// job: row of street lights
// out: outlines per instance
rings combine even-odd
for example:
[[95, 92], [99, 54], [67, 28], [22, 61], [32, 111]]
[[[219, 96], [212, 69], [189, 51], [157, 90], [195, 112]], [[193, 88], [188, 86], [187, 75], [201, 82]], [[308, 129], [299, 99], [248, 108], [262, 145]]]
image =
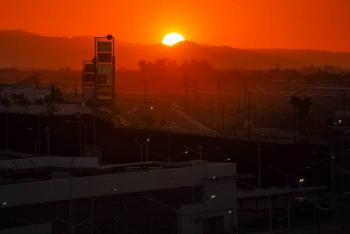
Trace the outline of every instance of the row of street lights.
[[[41, 128], [40, 117], [39, 115], [39, 122], [37, 128], [33, 127], [28, 127], [27, 130], [33, 132], [34, 138], [34, 146], [33, 153], [39, 155], [40, 157], [41, 153], [41, 144], [43, 140], [41, 136], [41, 132], [46, 134], [46, 155], [50, 157], [51, 151], [51, 136], [50, 127], [48, 126], [45, 127], [44, 130]], [[79, 142], [79, 156], [86, 156], [87, 148], [87, 139], [88, 135], [87, 133], [88, 123], [81, 121], [81, 119], [80, 115], [76, 115], [78, 120], [74, 121], [69, 119], [64, 121], [64, 123], [69, 124], [76, 124], [78, 128], [79, 134], [78, 132]], [[94, 118], [93, 120], [92, 128], [93, 132], [93, 149], [95, 152], [96, 148], [96, 123]], [[35, 131], [37, 135], [34, 134]]]
[[149, 157], [149, 144], [151, 140], [149, 136], [147, 139], [146, 137], [146, 140], [142, 142], [143, 141], [140, 141], [137, 137], [135, 140], [138, 145], [140, 148], [140, 162], [143, 162], [144, 160], [144, 155], [143, 157], [144, 152], [144, 148], [146, 145], [146, 160], [144, 161], [148, 161]]
[[[295, 182], [290, 183], [291, 177], [296, 175], [311, 168], [308, 166], [299, 169], [291, 173], [288, 173], [271, 165], [267, 165], [267, 167], [285, 177], [286, 178], [287, 200], [287, 226], [289, 232], [291, 226], [290, 221], [290, 186], [294, 184], [294, 183], [298, 183], [300, 188], [305, 182], [305, 179], [302, 177]], [[187, 146], [185, 146], [186, 150], [178, 154], [173, 157], [166, 156], [157, 152], [153, 152], [153, 154], [158, 156], [170, 162], [171, 161], [176, 159], [184, 155], [188, 155], [190, 152], [198, 155], [198, 159], [203, 160], [204, 156], [212, 152], [218, 151], [222, 149], [218, 146], [213, 148], [203, 153], [203, 147], [198, 145], [198, 149], [194, 149]], [[137, 140], [140, 147], [141, 157], [141, 162], [143, 157], [142, 158], [143, 148], [145, 144], [147, 147], [147, 154], [148, 152], [148, 143], [150, 142], [150, 138], [147, 138], [144, 144]], [[261, 168], [260, 145], [259, 148], [259, 182], [258, 184], [260, 190], [261, 186], [261, 182], [260, 175], [261, 177], [260, 170], [261, 172], [260, 166]], [[207, 225], [207, 219], [205, 214], [204, 224]], [[230, 162], [232, 158], [228, 157], [225, 161]], [[206, 163], [205, 165], [204, 175], [206, 178]], [[208, 200], [204, 201], [205, 207]], [[209, 198], [212, 199], [216, 197], [214, 196]]]
[[[183, 151], [172, 157], [171, 158], [170, 152], [168, 156], [165, 156], [164, 154], [157, 152], [152, 152], [152, 154], [157, 156], [169, 162], [170, 162], [184, 155], [189, 155], [190, 152], [199, 156], [195, 159], [203, 160], [204, 156], [205, 156], [210, 153], [217, 151], [221, 149], [221, 147], [217, 146], [207, 151], [203, 151], [203, 146], [199, 144], [198, 149], [194, 149], [190, 147], [186, 146], [184, 147], [187, 149]], [[140, 153], [140, 162], [149, 161], [149, 155], [150, 157], [149, 150], [149, 146], [151, 141], [151, 137], [148, 137], [143, 141], [135, 137], [135, 141], [139, 147]], [[225, 161], [229, 162], [231, 159], [229, 156]]]

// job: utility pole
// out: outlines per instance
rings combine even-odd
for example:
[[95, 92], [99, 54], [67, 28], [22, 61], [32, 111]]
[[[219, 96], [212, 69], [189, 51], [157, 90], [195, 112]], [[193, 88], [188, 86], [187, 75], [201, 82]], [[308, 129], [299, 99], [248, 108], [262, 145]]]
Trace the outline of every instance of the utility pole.
[[222, 106], [222, 130], [224, 133], [225, 129], [225, 104], [223, 101]]
[[268, 197], [269, 207], [269, 233], [271, 234], [272, 232], [272, 202], [271, 193]]
[[197, 82], [199, 81], [195, 80], [193, 82], [193, 94], [194, 106], [196, 106], [197, 102]]
[[248, 127], [248, 134], [247, 132], [248, 138], [250, 138], [251, 130], [251, 94], [252, 93], [248, 92], [248, 105], [247, 103], [248, 107], [247, 111]]
[[261, 143], [259, 139], [258, 148], [258, 188], [261, 189]]
[[213, 103], [211, 100], [210, 104], [209, 109], [210, 107], [209, 112], [209, 123], [211, 128], [213, 128]]
[[49, 127], [46, 127], [46, 131], [47, 143], [47, 156], [50, 156], [50, 131]]
[[298, 173], [305, 170], [311, 168], [309, 167], [305, 167], [293, 172], [294, 173], [287, 173], [281, 170], [270, 165], [267, 165], [267, 167], [273, 170], [283, 176], [285, 176], [286, 180], [286, 184], [287, 200], [287, 227], [288, 233], [290, 232], [290, 228], [291, 224], [290, 220], [291, 212], [290, 214], [291, 209], [290, 204], [290, 192], [291, 194], [290, 187], [290, 177], [297, 174]]
[[330, 156], [331, 158], [331, 207], [333, 211], [335, 207], [335, 187], [336, 189], [335, 184], [335, 174], [334, 161], [335, 157], [334, 152], [331, 152]]
[[185, 82], [183, 83], [184, 93], [184, 103], [185, 111], [188, 115], [189, 105], [189, 86], [187, 82]]
[[217, 81], [217, 100], [218, 106], [221, 102], [221, 83], [222, 79], [220, 78], [218, 78]]
[[82, 137], [81, 122], [81, 118], [79, 114], [78, 118], [78, 122], [79, 134], [79, 155], [82, 156]]
[[82, 126], [84, 126], [84, 142], [83, 151], [83, 155], [86, 156], [87, 148], [87, 127], [86, 123]]
[[37, 152], [40, 157], [41, 153], [41, 118], [39, 113], [38, 118], [38, 139], [37, 146], [38, 150], [37, 151], [39, 152]]
[[147, 99], [148, 87], [148, 83], [149, 82], [145, 81], [143, 83], [143, 93], [144, 105], [147, 106]]
[[343, 125], [344, 123], [344, 122], [346, 118], [346, 90], [343, 90]]
[[248, 91], [247, 87], [244, 87], [244, 100], [245, 108], [247, 123], [247, 138], [250, 138], [251, 130], [251, 93], [252, 92]]
[[203, 147], [204, 146], [200, 145], [198, 147], [199, 157], [200, 155], [200, 160], [203, 160]]
[[94, 115], [93, 117], [93, 143], [94, 155], [96, 152], [96, 119]]
[[90, 232], [92, 234], [94, 234], [95, 224], [95, 201], [92, 197], [92, 199], [90, 199], [91, 205], [91, 215], [90, 213], [91, 217]]
[[150, 161], [149, 160], [149, 141], [146, 141], [146, 162]]
[[168, 128], [167, 135], [167, 157], [170, 158], [170, 132]]
[[193, 117], [195, 118], [200, 115], [198, 113], [199, 110], [197, 105], [198, 99], [198, 90], [197, 92], [198, 86], [198, 82], [199, 81], [195, 80], [193, 82]]
[[146, 161], [148, 161], [149, 153], [149, 147], [148, 145], [151, 140], [151, 139], [149, 136], [144, 142], [140, 142], [136, 137], [135, 140], [136, 142], [140, 148], [140, 162], [143, 162], [144, 161], [143, 154], [143, 149], [146, 144]]
[[10, 113], [6, 112], [6, 151], [10, 150], [9, 149], [9, 114]]
[[[221, 105], [222, 104], [221, 119], [222, 120], [221, 123], [221, 130], [224, 131], [224, 103], [223, 104], [221, 98], [221, 83], [222, 79], [220, 78], [219, 78], [215, 81], [217, 81], [217, 105], [219, 109]], [[218, 129], [220, 128], [219, 126]]]

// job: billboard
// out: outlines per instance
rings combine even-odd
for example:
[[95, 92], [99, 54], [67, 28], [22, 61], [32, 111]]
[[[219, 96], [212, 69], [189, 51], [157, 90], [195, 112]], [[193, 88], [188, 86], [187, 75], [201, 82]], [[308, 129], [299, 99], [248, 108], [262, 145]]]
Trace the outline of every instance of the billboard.
[[110, 53], [97, 53], [97, 62], [102, 62], [111, 63], [112, 61], [112, 54]]
[[95, 37], [95, 55], [93, 61], [84, 61], [83, 72], [83, 95], [88, 98], [93, 97], [97, 102], [101, 101], [102, 102], [108, 101], [109, 102], [114, 100], [115, 92], [115, 65], [114, 42], [114, 36], [109, 35], [105, 37]]
[[97, 42], [97, 52], [107, 52], [111, 53], [112, 51], [112, 42], [110, 41], [101, 41]]
[[95, 73], [96, 69], [96, 67], [94, 63], [85, 63], [84, 66], [84, 72]]
[[99, 100], [113, 100], [115, 92], [115, 69], [114, 46], [114, 36], [107, 36], [105, 37], [99, 37], [95, 38], [95, 43], [96, 52], [95, 50], [96, 66], [96, 79], [97, 91], [96, 98]]
[[86, 98], [92, 98], [94, 97], [94, 93], [96, 76], [96, 64], [90, 61], [84, 61], [83, 66], [83, 96]]

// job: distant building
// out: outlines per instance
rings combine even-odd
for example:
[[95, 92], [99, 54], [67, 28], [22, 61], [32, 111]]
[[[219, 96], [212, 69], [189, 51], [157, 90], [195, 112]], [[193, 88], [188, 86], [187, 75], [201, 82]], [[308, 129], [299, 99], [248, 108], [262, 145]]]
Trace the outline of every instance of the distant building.
[[0, 96], [6, 97], [11, 99], [14, 95], [23, 95], [23, 97], [27, 99], [30, 103], [36, 103], [38, 99], [39, 100], [43, 100], [46, 96], [50, 95], [50, 88], [37, 87], [29, 86], [8, 85], [0, 85]]
[[[37, 114], [64, 115], [85, 114], [89, 114], [92, 112], [88, 107], [80, 105], [80, 103], [67, 103], [63, 102], [55, 103], [47, 103], [46, 99], [51, 95], [51, 88], [49, 87], [19, 86], [21, 85], [0, 85], [0, 99], [2, 102], [5, 98], [9, 103], [7, 106], [0, 102], [0, 112], [15, 113], [21, 113], [37, 115]], [[48, 107], [51, 107], [49, 112]]]

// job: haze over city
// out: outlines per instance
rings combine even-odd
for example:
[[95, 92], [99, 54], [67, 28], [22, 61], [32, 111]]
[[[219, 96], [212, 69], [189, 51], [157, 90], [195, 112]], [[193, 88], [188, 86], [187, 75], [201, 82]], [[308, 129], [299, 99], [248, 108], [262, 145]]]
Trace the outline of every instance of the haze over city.
[[172, 0], [0, 0], [0, 234], [326, 234], [350, 234], [350, 0]]

